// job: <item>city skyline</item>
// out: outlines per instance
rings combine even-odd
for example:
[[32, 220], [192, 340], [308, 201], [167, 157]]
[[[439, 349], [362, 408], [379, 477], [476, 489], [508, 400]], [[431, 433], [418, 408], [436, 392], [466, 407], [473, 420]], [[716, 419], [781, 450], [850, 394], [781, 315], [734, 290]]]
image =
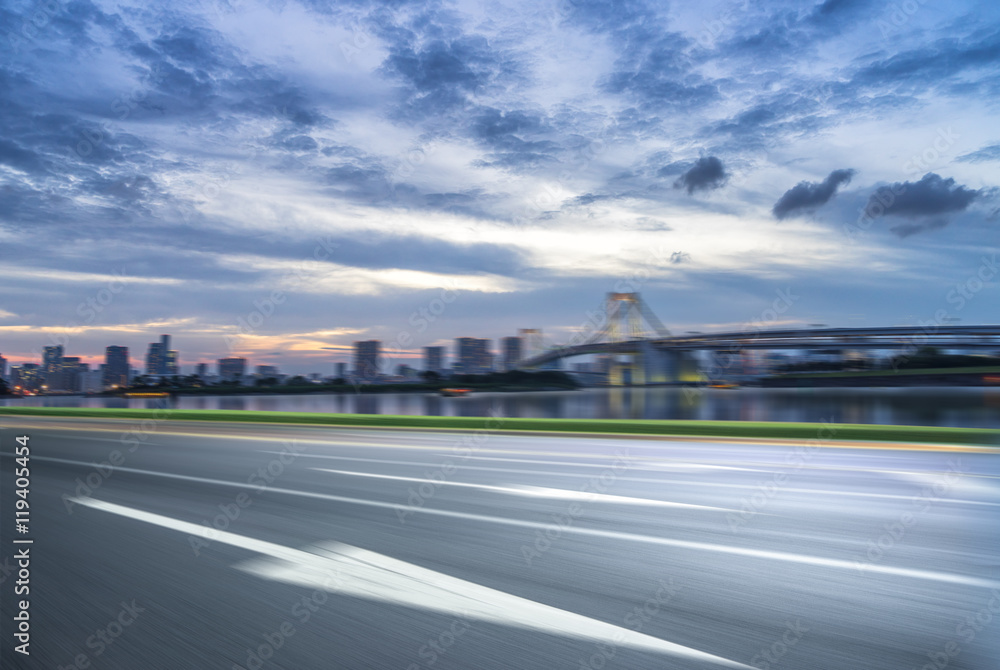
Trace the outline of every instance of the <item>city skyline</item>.
[[[351, 375], [356, 375], [358, 370], [371, 366], [370, 360], [381, 360], [374, 366], [378, 375], [392, 374], [389, 370], [397, 364], [420, 363], [420, 369], [439, 371], [449, 369], [462, 361], [462, 340], [472, 340], [481, 344], [478, 353], [490, 355], [489, 365], [476, 367], [502, 367], [507, 360], [503, 358], [505, 343], [510, 340], [523, 340], [518, 336], [496, 337], [496, 350], [490, 348], [491, 338], [452, 338], [452, 345], [434, 345], [423, 347], [416, 351], [384, 350], [380, 340], [352, 342], [344, 357], [352, 361], [333, 359], [327, 360], [324, 366], [335, 371], [345, 364]], [[105, 364], [107, 349], [123, 349], [128, 352], [129, 368], [142, 376], [165, 377], [189, 374], [205, 374], [211, 366], [218, 366], [225, 361], [243, 360], [244, 374], [249, 374], [249, 367], [255, 367], [259, 375], [261, 368], [278, 369], [279, 366], [257, 363], [247, 356], [221, 355], [205, 360], [188, 361], [179, 356], [171, 361], [175, 367], [163, 367], [158, 371], [151, 370], [154, 360], [165, 366], [166, 362], [160, 359], [159, 352], [168, 350], [173, 354], [180, 354], [175, 350], [168, 349], [172, 334], [161, 334], [159, 341], [147, 344], [145, 356], [133, 355], [137, 350], [125, 345], [107, 345], [104, 354], [99, 356], [86, 354], [69, 357], [64, 345], [44, 345], [40, 359], [14, 359], [0, 354], [1, 363], [9, 368], [30, 364], [37, 365], [41, 372], [52, 372], [50, 361], [71, 361], [97, 370]], [[358, 350], [371, 342], [377, 343], [375, 347], [363, 355], [359, 367]], [[436, 357], [428, 358], [428, 350], [436, 351]], [[218, 369], [215, 374], [224, 377], [228, 374]], [[314, 370], [307, 372], [324, 374], [323, 370]], [[0, 376], [5, 376], [5, 370], [0, 370]], [[301, 370], [290, 374], [302, 374]]]
[[0, 349], [10, 361], [40, 360], [44, 346], [62, 345], [93, 365], [110, 342], [140, 353], [164, 330], [175, 334], [183, 365], [235, 355], [300, 374], [350, 359], [353, 341], [378, 340], [419, 360], [423, 346], [449, 345], [454, 334], [495, 340], [527, 327], [543, 329], [547, 345], [570, 341], [611, 291], [638, 291], [673, 332], [738, 330], [746, 325], [915, 326], [943, 310], [962, 324], [996, 324], [1000, 225], [1000, 133], [996, 131], [1000, 5], [984, 2], [873, 4], [851, 0], [693, 3], [524, 2], [492, 7], [469, 2], [389, 6], [246, 2], [213, 6], [183, 1], [163, 7], [84, 0], [72, 7], [16, 1], [0, 10], [7, 32], [0, 81], [6, 106], [0, 113]]

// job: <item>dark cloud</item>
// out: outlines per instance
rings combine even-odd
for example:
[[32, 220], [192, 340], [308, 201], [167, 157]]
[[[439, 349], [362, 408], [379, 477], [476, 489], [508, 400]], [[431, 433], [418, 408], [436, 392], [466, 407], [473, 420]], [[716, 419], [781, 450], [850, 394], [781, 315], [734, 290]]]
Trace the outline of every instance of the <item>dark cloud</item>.
[[728, 134], [726, 145], [729, 149], [738, 149], [759, 151], [780, 143], [785, 143], [791, 138], [814, 133], [830, 122], [825, 116], [823, 106], [812, 96], [791, 94], [783, 91], [780, 95], [768, 94], [755, 97], [755, 103], [729, 118], [705, 127], [702, 132], [709, 134]]
[[402, 81], [407, 89], [404, 106], [399, 113], [405, 118], [417, 119], [462, 108], [468, 104], [470, 95], [483, 91], [497, 79], [512, 70], [513, 66], [498, 52], [492, 49], [485, 37], [474, 35], [462, 35], [451, 40], [435, 39], [421, 45], [408, 42], [393, 45], [382, 67], [383, 72]]
[[659, 118], [667, 110], [692, 110], [703, 106], [719, 98], [719, 90], [715, 83], [695, 71], [693, 59], [688, 55], [693, 43], [683, 34], [665, 30], [666, 20], [653, 6], [640, 2], [629, 1], [610, 3], [585, 0], [574, 0], [567, 9], [567, 20], [593, 33], [608, 35], [618, 56], [611, 71], [600, 83], [601, 90], [633, 100], [647, 115], [654, 114]]
[[921, 223], [913, 223], [901, 224], [890, 227], [890, 231], [901, 239], [904, 239], [913, 235], [924, 232], [944, 228], [949, 222], [944, 219], [935, 219], [930, 221]]
[[728, 176], [720, 159], [714, 156], [707, 156], [701, 158], [678, 178], [674, 184], [675, 188], [685, 188], [688, 194], [692, 194], [697, 190], [709, 190], [716, 189], [724, 185]]
[[39, 157], [34, 151], [27, 150], [14, 141], [0, 138], [0, 162], [23, 172], [35, 173], [47, 171]]
[[670, 258], [670, 264], [679, 264], [689, 262], [691, 258], [690, 254], [683, 252], [672, 252]]
[[801, 210], [809, 210], [821, 206], [830, 200], [840, 186], [849, 183], [856, 171], [852, 169], [839, 169], [830, 173], [826, 179], [819, 183], [803, 181], [784, 193], [774, 206], [772, 212], [776, 218], [783, 219]]
[[282, 147], [291, 151], [302, 152], [309, 152], [314, 151], [318, 148], [318, 144], [312, 137], [305, 135], [296, 135], [280, 141]]
[[994, 27], [989, 33], [980, 32], [962, 40], [951, 37], [939, 39], [928, 45], [896, 54], [871, 63], [857, 71], [850, 81], [850, 87], [871, 87], [892, 90], [920, 90], [925, 93], [929, 88], [936, 88], [954, 77], [977, 68], [992, 67], [1000, 58], [1000, 31]]
[[871, 217], [884, 216], [893, 216], [911, 218], [927, 217], [963, 211], [982, 194], [982, 191], [969, 189], [964, 186], [956, 184], [953, 178], [945, 179], [934, 173], [929, 173], [916, 182], [903, 182], [881, 187], [872, 194], [865, 209]]
[[571, 205], [577, 205], [584, 206], [603, 201], [614, 199], [614, 196], [606, 194], [599, 194], [587, 193], [573, 198], [570, 202]]
[[1000, 144], [989, 145], [976, 151], [958, 157], [956, 160], [960, 162], [979, 163], [990, 161], [1000, 161]]
[[492, 151], [483, 158], [474, 161], [473, 165], [477, 167], [497, 167], [517, 169], [536, 166], [557, 161], [555, 155], [559, 150], [558, 145], [552, 141], [537, 137], [550, 131], [545, 121], [540, 115], [520, 110], [503, 111], [487, 106], [473, 116], [469, 129], [470, 134], [482, 145]]

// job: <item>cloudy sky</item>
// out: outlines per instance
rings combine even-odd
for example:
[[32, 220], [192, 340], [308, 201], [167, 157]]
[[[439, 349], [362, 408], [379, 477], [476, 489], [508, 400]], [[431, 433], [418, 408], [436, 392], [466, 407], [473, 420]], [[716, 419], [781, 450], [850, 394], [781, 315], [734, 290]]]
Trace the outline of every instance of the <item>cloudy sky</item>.
[[108, 344], [127, 345], [138, 359], [160, 332], [172, 333], [184, 367], [235, 353], [294, 372], [331, 372], [354, 340], [374, 338], [410, 350], [464, 336], [498, 338], [528, 327], [543, 328], [549, 344], [565, 341], [592, 318], [607, 291], [637, 289], [672, 332], [740, 329], [763, 318], [778, 325], [917, 325], [942, 315], [965, 324], [998, 323], [998, 272], [992, 269], [1000, 239], [1000, 4], [993, 2], [827, 0], [823, 2], [592, 2], [584, 0], [513, 2], [161, 2], [46, 1], [0, 3], [0, 352], [13, 362], [36, 360], [43, 345], [63, 342], [67, 353], [96, 364]]

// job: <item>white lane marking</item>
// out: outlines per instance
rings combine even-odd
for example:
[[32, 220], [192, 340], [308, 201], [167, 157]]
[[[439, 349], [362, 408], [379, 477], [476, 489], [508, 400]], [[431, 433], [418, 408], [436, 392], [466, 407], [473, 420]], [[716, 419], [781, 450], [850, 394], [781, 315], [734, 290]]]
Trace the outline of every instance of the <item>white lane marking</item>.
[[735, 509], [682, 503], [652, 499], [631, 497], [554, 488], [520, 485], [488, 485], [413, 477], [408, 477], [321, 468], [311, 468], [312, 470], [350, 476], [366, 477], [379, 479], [431, 484], [433, 486], [448, 486], [475, 489], [509, 494], [565, 500], [600, 501], [599, 502], [639, 505], [735, 512], [740, 511]]
[[224, 531], [213, 531], [197, 524], [98, 500], [79, 498], [75, 501], [92, 508], [267, 555], [271, 559], [257, 559], [239, 564], [236, 568], [263, 578], [414, 608], [470, 618], [572, 638], [605, 642], [612, 640], [632, 648], [713, 663], [725, 667], [746, 668], [750, 666], [674, 643], [428, 569], [368, 550], [335, 542], [311, 545], [308, 552]]
[[[730, 484], [711, 482], [641, 477], [619, 476], [617, 480], [632, 482], [749, 490], [758, 490], [763, 483], [759, 481], [749, 484]], [[782, 491], [792, 493], [801, 493], [811, 495], [828, 495], [854, 497], [865, 497], [913, 501], [914, 495], [887, 494], [787, 487], [782, 487]], [[591, 475], [579, 473], [471, 466], [471, 465], [455, 465], [455, 469], [511, 474], [568, 477], [590, 477]], [[296, 458], [310, 458], [328, 460], [343, 460], [355, 462], [378, 463], [384, 465], [416, 466], [425, 468], [435, 466], [434, 463], [411, 461], [404, 461], [309, 454], [299, 454]], [[985, 506], [1000, 506], [1000, 503], [994, 503], [962, 499], [942, 498], [935, 503], [976, 505]], [[264, 453], [279, 455], [285, 452], [269, 451]], [[597, 467], [609, 468], [611, 463], [606, 463]]]
[[[949, 573], [943, 573], [874, 564], [861, 565], [857, 562], [781, 552], [755, 550], [725, 545], [720, 545], [572, 526], [560, 526], [561, 532], [688, 549], [807, 564], [823, 567], [876, 573], [987, 588], [1000, 588], [1000, 581], [984, 579]], [[447, 510], [419, 507], [408, 507], [404, 505], [273, 487], [269, 487], [266, 492], [341, 502], [416, 513], [540, 530], [550, 530], [553, 523], [544, 523]], [[245, 483], [117, 467], [116, 470], [242, 489], [248, 488]], [[46, 457], [34, 457], [38, 460], [63, 461], [85, 466], [90, 464]]]
[[[649, 461], [642, 457], [631, 457], [630, 460], [635, 460], [638, 465], [634, 466], [642, 469], [663, 468], [708, 469], [735, 470], [739, 471], [766, 472], [770, 471], [752, 468], [712, 465], [681, 461]], [[605, 468], [610, 467], [605, 463], [582, 463], [571, 461], [561, 461], [534, 459], [524, 459], [477, 456], [470, 456], [469, 460], [493, 461], [531, 464], [554, 465], [574, 467], [597, 468]], [[613, 461], [616, 456], [605, 456], [609, 461]]]
[[[1000, 492], [1000, 487], [989, 481], [977, 481], [966, 473], [951, 472], [939, 473], [895, 472], [896, 477], [909, 483], [916, 483], [924, 489], [931, 489], [939, 498], [948, 497], [952, 493], [960, 491], [966, 494], [980, 494], [995, 498]], [[936, 494], [940, 487], [942, 493]]]
[[724, 466], [698, 463], [684, 462], [668, 462], [650, 462], [645, 464], [645, 468], [654, 469], [704, 470], [723, 470], [753, 472], [761, 472], [770, 473], [774, 470], [763, 470], [756, 468], [750, 468], [730, 466]]

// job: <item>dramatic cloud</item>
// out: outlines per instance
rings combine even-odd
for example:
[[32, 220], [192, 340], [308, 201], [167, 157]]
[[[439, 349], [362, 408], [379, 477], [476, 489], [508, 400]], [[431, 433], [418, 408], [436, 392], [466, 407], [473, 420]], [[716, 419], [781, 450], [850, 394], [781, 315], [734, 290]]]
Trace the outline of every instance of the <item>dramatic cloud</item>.
[[922, 223], [908, 223], [890, 227], [889, 231], [903, 239], [919, 233], [944, 228], [948, 222], [944, 219], [935, 219]]
[[[812, 319], [851, 325], [905, 322], [921, 294], [906, 302], [861, 290], [888, 268], [946, 284], [950, 268], [966, 266], [997, 223], [977, 211], [1000, 182], [994, 101], [1000, 99], [1000, 4], [971, 0], [920, 6], [902, 23], [892, 21], [895, 6], [860, 0], [674, 3], [632, 0], [393, 2], [172, 2], [152, 9], [137, 0], [9, 1], [0, 5], [4, 57], [0, 61], [0, 333], [5, 357], [32, 361], [45, 340], [38, 329], [62, 327], [119, 271], [130, 279], [91, 331], [74, 339], [67, 353], [94, 357], [112, 342], [140, 349], [170, 327], [185, 367], [221, 356], [226, 334], [275, 289], [288, 295], [264, 327], [267, 338], [241, 340], [252, 359], [283, 353], [283, 372], [329, 372], [331, 351], [349, 351], [353, 339], [394, 338], [409, 327], [413, 350], [463, 335], [496, 338], [533, 326], [557, 338], [621, 280], [642, 274], [644, 296], [679, 328], [744, 322], [770, 303], [775, 285], [792, 276], [810, 288]], [[855, 248], [830, 239], [831, 221], [854, 221], [867, 199], [870, 216], [856, 228], [869, 237]], [[442, 289], [458, 296], [424, 333], [410, 328], [409, 316], [440, 298]], [[772, 225], [822, 205], [824, 219]], [[843, 291], [842, 267], [856, 267], [857, 294]], [[841, 192], [854, 172], [842, 169], [815, 183], [834, 164], [857, 168], [851, 192]], [[866, 227], [877, 216], [893, 216], [890, 232]], [[962, 317], [972, 322], [989, 301], [976, 301]], [[937, 228], [933, 248], [916, 234]]]
[[1000, 161], [1000, 144], [994, 144], [964, 155], [960, 156], [956, 160], [961, 162], [978, 163], [989, 161]]
[[675, 188], [685, 188], [688, 194], [692, 194], [695, 190], [706, 190], [717, 189], [725, 183], [727, 175], [719, 158], [712, 156], [701, 158], [689, 169], [678, 178], [675, 183]]
[[866, 209], [872, 216], [893, 216], [909, 218], [927, 217], [963, 211], [980, 195], [981, 191], [969, 189], [961, 185], [957, 185], [953, 178], [944, 179], [935, 173], [929, 173], [917, 182], [903, 182], [881, 187], [870, 196]]
[[772, 212], [776, 218], [783, 219], [800, 211], [814, 209], [828, 202], [834, 195], [840, 186], [849, 183], [856, 171], [852, 169], [840, 169], [831, 172], [825, 180], [819, 183], [803, 181], [784, 193], [774, 206]]

